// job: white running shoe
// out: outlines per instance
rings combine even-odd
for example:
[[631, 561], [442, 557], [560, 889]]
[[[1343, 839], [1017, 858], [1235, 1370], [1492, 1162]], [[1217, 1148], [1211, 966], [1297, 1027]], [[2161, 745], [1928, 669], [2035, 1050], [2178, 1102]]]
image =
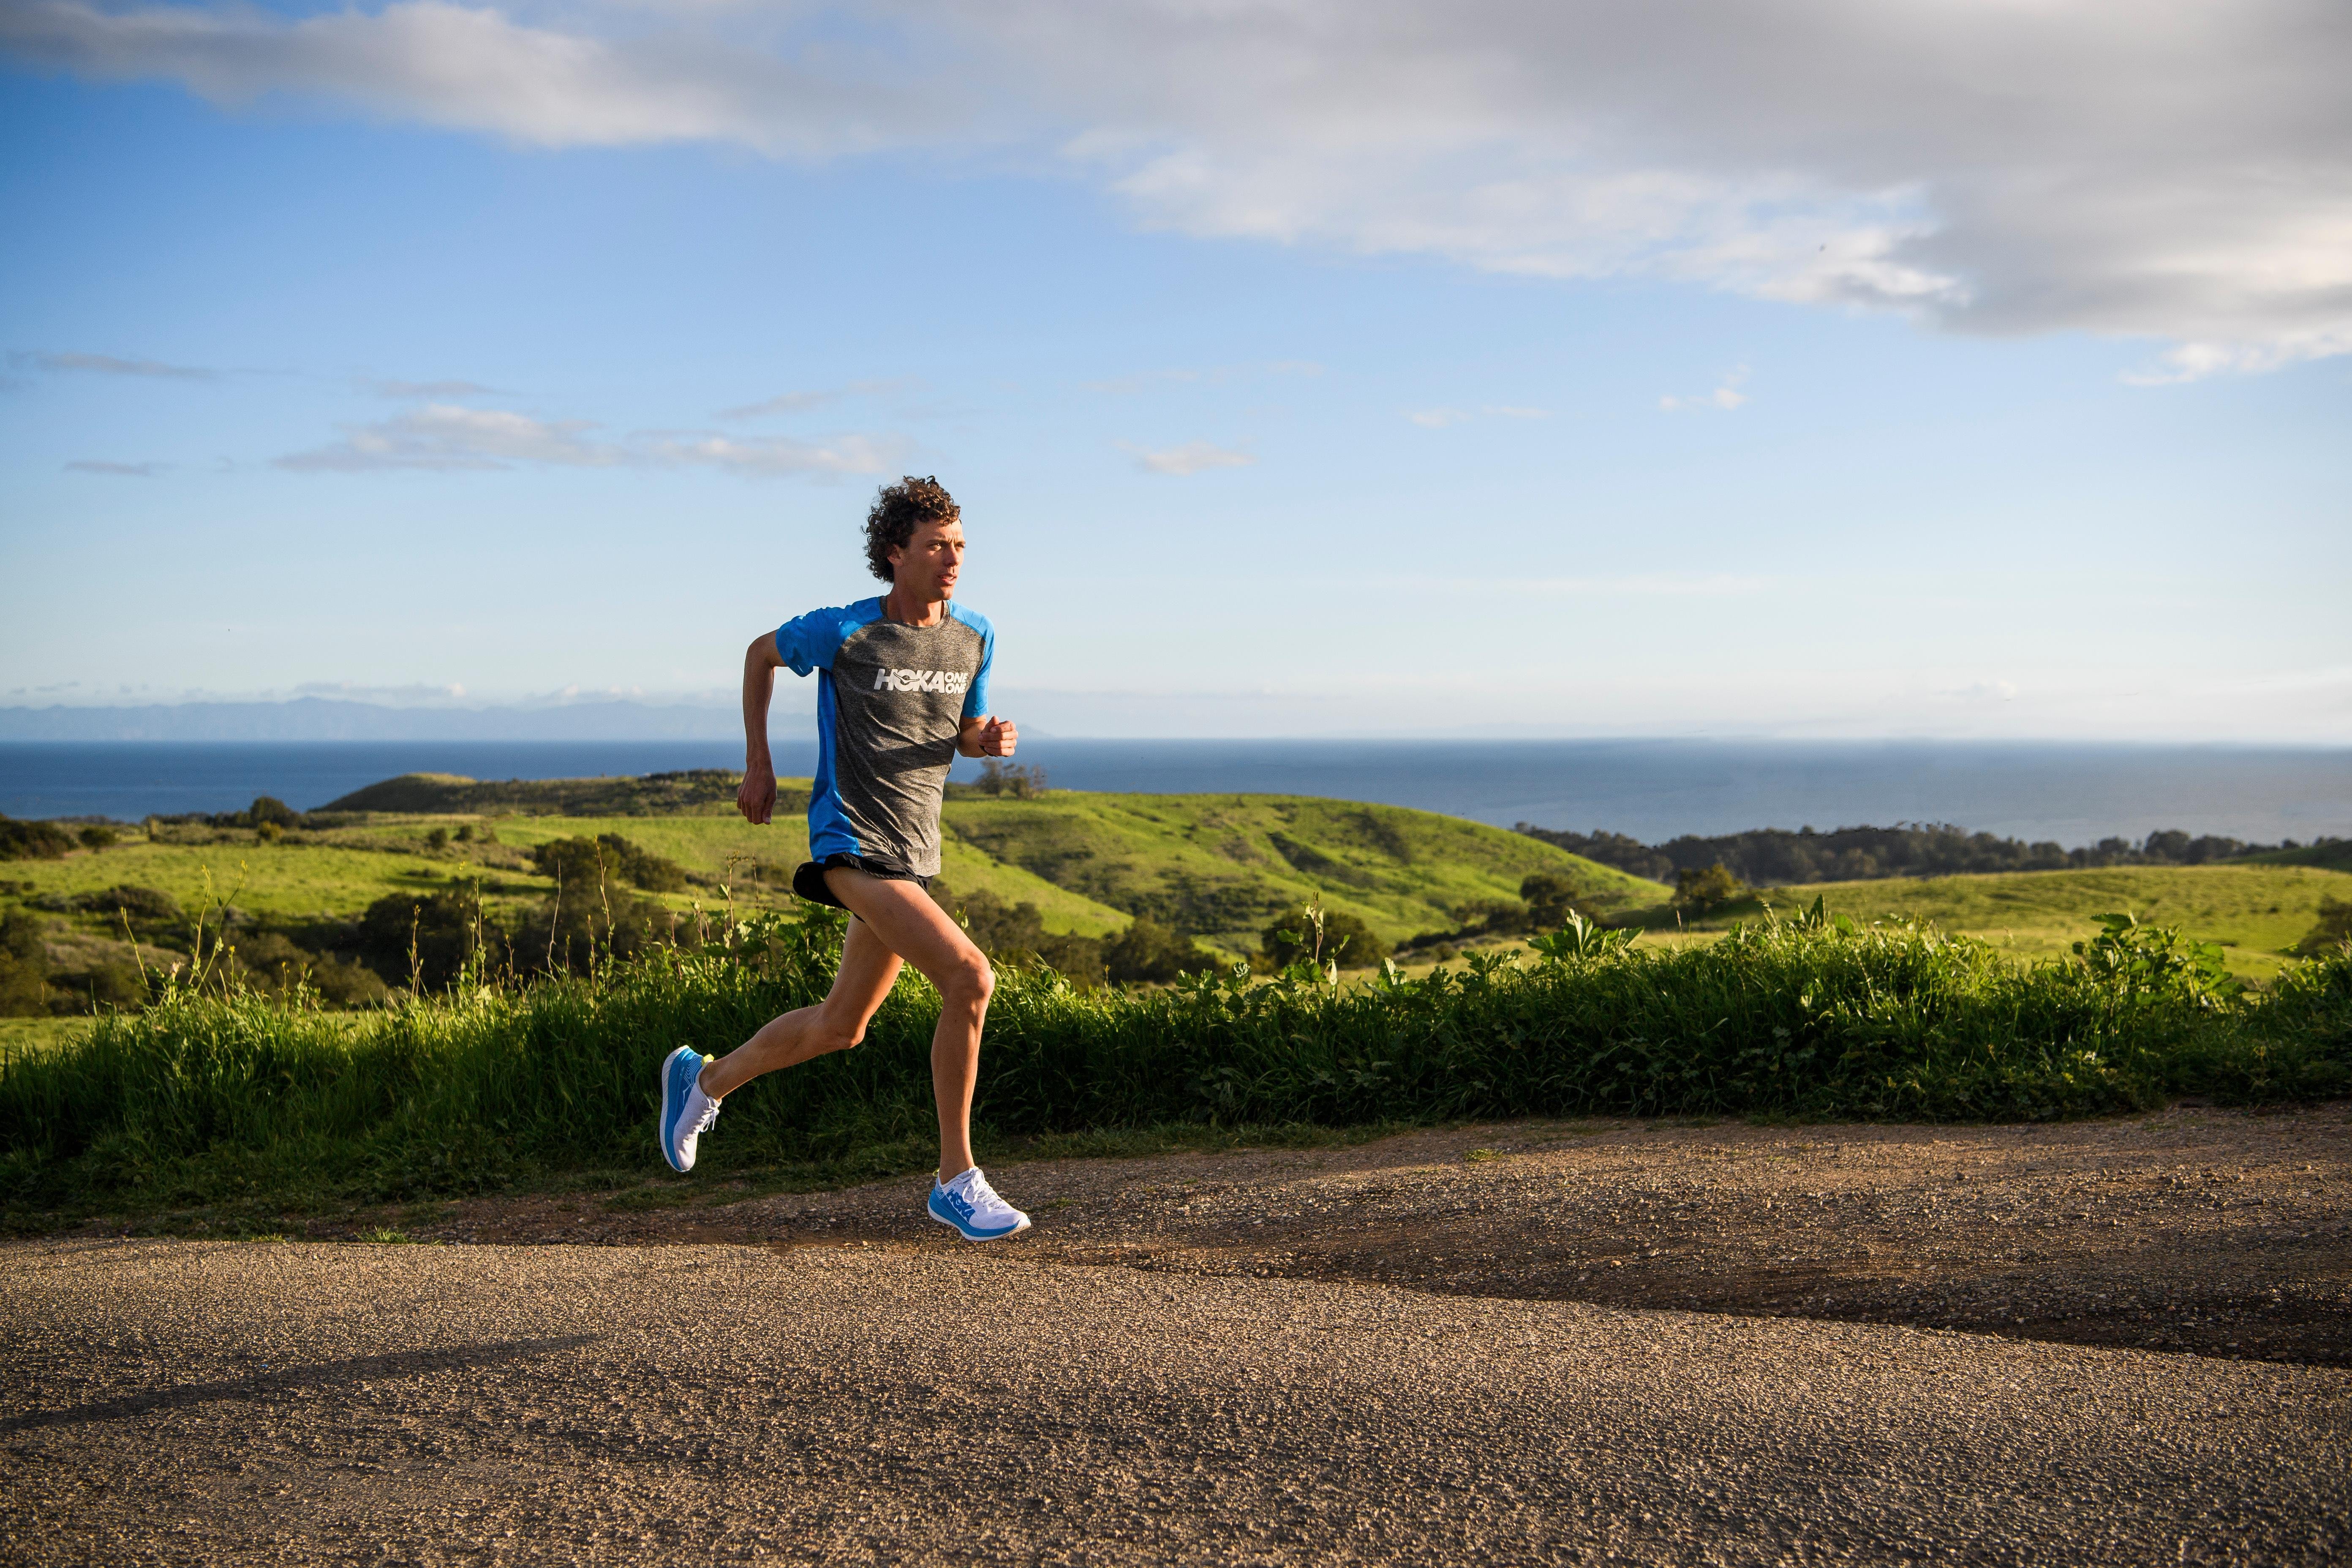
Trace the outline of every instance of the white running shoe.
[[994, 1191], [978, 1166], [971, 1167], [943, 1184], [935, 1179], [927, 1205], [933, 1219], [957, 1229], [967, 1240], [986, 1241], [1013, 1235], [1030, 1226], [1029, 1215], [1012, 1207]]
[[667, 1058], [661, 1068], [662, 1100], [657, 1126], [658, 1138], [667, 1162], [680, 1173], [690, 1171], [695, 1163], [699, 1132], [709, 1129], [719, 1111], [721, 1102], [706, 1095], [698, 1083], [700, 1072], [709, 1058], [689, 1047], [680, 1047]]

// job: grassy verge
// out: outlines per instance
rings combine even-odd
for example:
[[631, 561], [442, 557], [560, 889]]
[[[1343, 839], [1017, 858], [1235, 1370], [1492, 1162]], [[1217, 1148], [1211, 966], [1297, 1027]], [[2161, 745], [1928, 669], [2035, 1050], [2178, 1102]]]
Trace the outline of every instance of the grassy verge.
[[[1474, 957], [1465, 967], [1362, 986], [1328, 986], [1299, 970], [1268, 984], [1214, 975], [1163, 990], [1077, 992], [1049, 973], [1007, 973], [993, 1003], [977, 1116], [990, 1146], [1056, 1139], [1069, 1148], [1171, 1129], [1340, 1128], [1536, 1115], [1751, 1115], [1904, 1120], [2039, 1120], [2140, 1109], [2188, 1092], [2235, 1102], [2326, 1098], [2352, 1089], [2352, 954], [2288, 967], [2264, 993], [2240, 992], [2210, 951], [2146, 927], [2108, 931], [2083, 959], [2022, 966], [1985, 944], [1915, 927], [1867, 929], [1818, 916], [1748, 925], [1709, 945], [1653, 951], [1591, 931], [1561, 932], [1534, 962]], [[659, 1170], [652, 1138], [655, 1063], [676, 1044], [723, 1049], [776, 1013], [814, 999], [828, 981], [840, 925], [822, 913], [747, 922], [729, 944], [692, 954], [667, 949], [593, 976], [505, 986], [473, 984], [377, 1013], [331, 1015], [243, 994], [177, 993], [142, 1015], [100, 1017], [86, 1034], [0, 1062], [0, 1197], [15, 1227], [44, 1227], [95, 1214], [203, 1208], [257, 1215], [455, 1196], [559, 1180], [567, 1173]], [[690, 1183], [842, 1183], [922, 1167], [934, 1127], [926, 1053], [935, 998], [911, 976], [889, 997], [862, 1047], [769, 1079], [733, 1098]]]

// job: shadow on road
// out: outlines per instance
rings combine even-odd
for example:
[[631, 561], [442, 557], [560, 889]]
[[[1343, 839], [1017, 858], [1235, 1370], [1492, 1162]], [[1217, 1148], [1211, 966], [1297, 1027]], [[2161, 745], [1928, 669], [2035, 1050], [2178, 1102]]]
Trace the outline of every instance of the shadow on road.
[[373, 1380], [417, 1376], [445, 1371], [471, 1370], [571, 1349], [593, 1342], [602, 1336], [585, 1334], [374, 1355], [290, 1368], [236, 1379], [152, 1390], [108, 1401], [0, 1419], [0, 1435], [52, 1426], [73, 1426], [123, 1419], [155, 1411], [223, 1401], [250, 1401], [299, 1391], [344, 1387]]

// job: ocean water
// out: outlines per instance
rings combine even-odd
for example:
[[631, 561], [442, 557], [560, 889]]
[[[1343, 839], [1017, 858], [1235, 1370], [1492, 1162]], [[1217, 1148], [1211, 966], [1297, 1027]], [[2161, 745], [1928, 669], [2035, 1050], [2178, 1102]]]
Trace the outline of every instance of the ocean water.
[[[1108, 791], [1294, 793], [1411, 805], [1496, 824], [1621, 832], [1652, 843], [1684, 833], [1933, 822], [2070, 846], [2174, 827], [2263, 842], [2352, 836], [2352, 750], [1955, 742], [1774, 742], [1680, 741], [1377, 742], [1116, 741], [1037, 738], [1024, 742], [1019, 760], [1045, 767], [1053, 787]], [[34, 742], [0, 744], [0, 811], [14, 816], [101, 816], [134, 821], [150, 813], [236, 810], [266, 793], [305, 810], [394, 773], [432, 770], [488, 779], [562, 777], [740, 765], [737, 742]], [[814, 766], [814, 743], [784, 742], [775, 750], [779, 773], [805, 773]]]

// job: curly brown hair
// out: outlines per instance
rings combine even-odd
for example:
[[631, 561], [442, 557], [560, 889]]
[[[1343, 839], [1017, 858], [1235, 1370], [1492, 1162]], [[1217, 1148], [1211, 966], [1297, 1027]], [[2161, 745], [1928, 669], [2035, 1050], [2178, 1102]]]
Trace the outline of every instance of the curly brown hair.
[[866, 558], [873, 575], [887, 583], [895, 577], [888, 552], [906, 546], [917, 526], [929, 522], [951, 522], [960, 520], [960, 507], [934, 477], [904, 476], [899, 483], [881, 488], [870, 508], [866, 525]]

